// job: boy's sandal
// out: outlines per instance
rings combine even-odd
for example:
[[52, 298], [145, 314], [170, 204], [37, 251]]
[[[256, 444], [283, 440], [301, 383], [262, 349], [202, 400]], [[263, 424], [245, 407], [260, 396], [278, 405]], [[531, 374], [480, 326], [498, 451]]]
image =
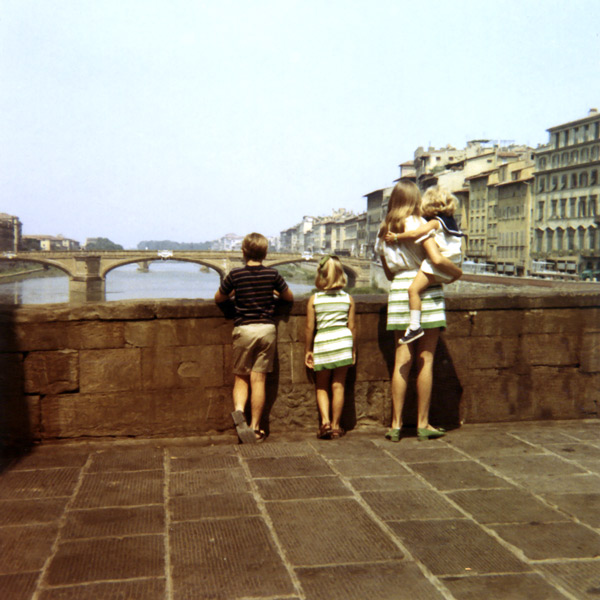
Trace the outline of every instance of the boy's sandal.
[[255, 437], [255, 441], [258, 443], [263, 442], [266, 438], [266, 432], [263, 430], [254, 430]]
[[332, 431], [331, 424], [327, 423], [322, 425], [321, 426], [318, 431], [317, 436], [318, 439], [330, 439]]
[[385, 433], [385, 438], [393, 442], [399, 442], [401, 438], [401, 429], [391, 428]]
[[241, 442], [246, 444], [249, 443], [255, 443], [257, 440], [253, 430], [250, 428], [246, 422], [245, 417], [242, 411], [236, 410], [231, 413], [232, 418], [234, 422], [238, 436]]
[[345, 433], [344, 429], [340, 428], [338, 429], [332, 429], [331, 432], [331, 439], [338, 439], [344, 436], [346, 434]]

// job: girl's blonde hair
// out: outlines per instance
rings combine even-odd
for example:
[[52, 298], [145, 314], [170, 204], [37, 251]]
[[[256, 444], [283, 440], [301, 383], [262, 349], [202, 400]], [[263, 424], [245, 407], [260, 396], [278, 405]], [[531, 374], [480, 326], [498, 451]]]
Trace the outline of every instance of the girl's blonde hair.
[[405, 178], [399, 180], [393, 189], [388, 204], [388, 208], [386, 216], [380, 226], [378, 237], [383, 238], [388, 232], [393, 233], [403, 233], [405, 228], [405, 221], [408, 216], [421, 216], [421, 194], [416, 184], [410, 180]]
[[324, 257], [319, 263], [315, 280], [315, 287], [320, 290], [328, 290], [341, 289], [346, 285], [347, 279], [340, 259], [336, 256], [333, 255]]
[[428, 188], [423, 195], [421, 208], [423, 216], [431, 218], [439, 214], [447, 216], [453, 216], [458, 206], [458, 202], [455, 196], [448, 190], [438, 185]]

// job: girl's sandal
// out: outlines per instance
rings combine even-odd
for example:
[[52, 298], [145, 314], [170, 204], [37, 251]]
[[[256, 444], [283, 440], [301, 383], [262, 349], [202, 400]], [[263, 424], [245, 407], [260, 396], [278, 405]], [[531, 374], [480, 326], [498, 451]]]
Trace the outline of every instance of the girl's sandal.
[[338, 429], [332, 429], [331, 432], [331, 439], [338, 439], [344, 436], [346, 434], [345, 433], [344, 429], [340, 428]]
[[331, 437], [332, 429], [330, 424], [328, 423], [321, 425], [321, 426], [318, 431], [317, 436], [318, 439], [330, 439]]
[[254, 430], [254, 433], [256, 438], [256, 442], [259, 443], [263, 442], [266, 438], [266, 434], [264, 430]]
[[401, 429], [391, 428], [390, 428], [385, 435], [385, 438], [393, 442], [399, 442], [401, 438]]

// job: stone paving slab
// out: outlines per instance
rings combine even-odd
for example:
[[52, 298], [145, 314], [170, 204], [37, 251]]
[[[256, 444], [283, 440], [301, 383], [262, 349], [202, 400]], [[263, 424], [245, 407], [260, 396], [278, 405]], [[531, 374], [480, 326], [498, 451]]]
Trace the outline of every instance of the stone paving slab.
[[480, 600], [484, 599], [497, 600], [566, 600], [567, 596], [559, 591], [537, 574], [520, 574], [516, 575], [509, 574], [505, 575], [490, 575], [444, 578], [443, 582], [457, 600]]
[[0, 598], [11, 600], [222, 600], [406, 599], [575, 600], [600, 598], [600, 421], [464, 426], [441, 439], [422, 443], [410, 435], [396, 445], [383, 438], [384, 429], [351, 432], [339, 441], [316, 440], [313, 431], [274, 432], [265, 443], [246, 446], [230, 443], [233, 435], [221, 438], [57, 443], [37, 447], [22, 457], [0, 459]]
[[510, 489], [492, 489], [463, 491], [447, 493], [447, 497], [457, 504], [478, 522], [483, 524], [496, 523], [521, 523], [549, 521], [564, 521], [564, 514], [552, 508], [529, 493], [518, 489]]
[[365, 600], [369, 599], [386, 600], [440, 600], [445, 597], [426, 577], [414, 563], [399, 561], [373, 564], [330, 566], [298, 569], [298, 577], [308, 600]]

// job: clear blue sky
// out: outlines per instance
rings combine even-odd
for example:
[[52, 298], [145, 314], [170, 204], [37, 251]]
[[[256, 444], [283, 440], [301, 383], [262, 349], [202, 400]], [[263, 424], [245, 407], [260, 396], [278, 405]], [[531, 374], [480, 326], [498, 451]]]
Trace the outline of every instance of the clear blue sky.
[[26, 234], [60, 234], [84, 242], [87, 237], [105, 236], [129, 248], [148, 238], [193, 242], [215, 239], [229, 232], [244, 234], [255, 229], [272, 236], [300, 221], [303, 215], [324, 215], [341, 206], [360, 213], [366, 208], [364, 193], [390, 185], [398, 175], [398, 164], [412, 158], [417, 146], [464, 146], [468, 139], [492, 138], [536, 145], [547, 141], [546, 128], [586, 116], [590, 107], [600, 107], [600, 3], [596, 0], [489, 0], [424, 0], [420, 2], [393, 0], [2, 0], [0, 7], [0, 211], [20, 216]]

